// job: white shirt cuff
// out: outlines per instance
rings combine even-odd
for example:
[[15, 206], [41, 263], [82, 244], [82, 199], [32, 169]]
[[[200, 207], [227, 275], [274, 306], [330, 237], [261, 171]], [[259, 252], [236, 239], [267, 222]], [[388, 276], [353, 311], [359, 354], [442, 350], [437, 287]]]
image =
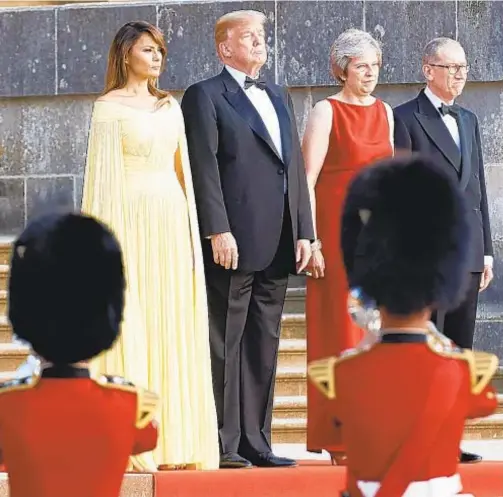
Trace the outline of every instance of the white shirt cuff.
[[493, 265], [493, 256], [486, 255], [485, 257], [484, 255], [484, 266], [490, 266], [492, 269]]

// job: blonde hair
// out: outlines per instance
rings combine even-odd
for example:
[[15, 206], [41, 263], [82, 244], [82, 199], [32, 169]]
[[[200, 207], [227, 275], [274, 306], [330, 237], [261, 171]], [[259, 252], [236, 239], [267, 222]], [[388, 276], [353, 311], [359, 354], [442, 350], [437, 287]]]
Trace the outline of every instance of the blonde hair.
[[[167, 48], [165, 42], [162, 32], [156, 27], [145, 21], [134, 21], [126, 24], [121, 27], [116, 34], [109, 50], [108, 61], [103, 96], [113, 90], [124, 88], [126, 86], [128, 78], [128, 71], [126, 59], [131, 50], [140, 37], [144, 34], [151, 36], [154, 41], [160, 48], [162, 55], [162, 70], [164, 69], [167, 52]], [[148, 82], [148, 89], [150, 94], [158, 98], [158, 105], [163, 105], [172, 99], [170, 93], [157, 87], [157, 78], [151, 78]]]
[[228, 39], [229, 30], [233, 28], [237, 25], [247, 21], [251, 18], [257, 18], [263, 25], [266, 23], [267, 19], [266, 15], [260, 11], [250, 10], [240, 10], [236, 11], [230, 12], [220, 17], [215, 24], [214, 33], [214, 37], [217, 53], [220, 55], [219, 45]]
[[334, 41], [330, 51], [330, 62], [333, 75], [339, 84], [344, 84], [346, 72], [351, 59], [361, 57], [367, 49], [371, 49], [375, 50], [379, 63], [382, 64], [382, 51], [379, 42], [372, 37], [369, 33], [361, 30], [352, 28], [345, 31]]

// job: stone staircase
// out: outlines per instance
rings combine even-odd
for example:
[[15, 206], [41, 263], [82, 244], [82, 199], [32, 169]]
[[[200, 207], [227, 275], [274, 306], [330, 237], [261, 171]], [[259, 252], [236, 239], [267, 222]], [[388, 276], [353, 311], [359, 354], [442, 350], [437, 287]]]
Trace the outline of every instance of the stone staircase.
[[[290, 282], [282, 320], [279, 359], [275, 389], [273, 420], [273, 443], [286, 443], [305, 444], [306, 438], [307, 401], [305, 313], [305, 283], [302, 277], [293, 277]], [[8, 266], [10, 255], [10, 240], [0, 238], [0, 379], [7, 379], [26, 358], [28, 354], [28, 348], [12, 342], [12, 333], [6, 317], [7, 299]], [[503, 368], [493, 382], [498, 391], [499, 407], [497, 413], [486, 419], [468, 422], [465, 432], [465, 439], [480, 440], [503, 438]]]

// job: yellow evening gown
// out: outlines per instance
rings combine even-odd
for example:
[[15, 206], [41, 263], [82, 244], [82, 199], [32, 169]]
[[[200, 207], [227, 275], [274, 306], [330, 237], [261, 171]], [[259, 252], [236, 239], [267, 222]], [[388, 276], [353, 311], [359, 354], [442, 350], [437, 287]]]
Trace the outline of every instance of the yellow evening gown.
[[83, 194], [82, 211], [103, 221], [111, 227], [122, 246], [127, 280], [126, 301], [121, 337], [111, 350], [101, 355], [92, 365], [94, 371], [123, 376], [137, 385], [153, 390], [161, 396], [162, 404], [158, 414], [159, 438], [156, 451], [131, 458], [136, 470], [155, 471], [159, 464], [195, 464], [202, 469], [217, 469], [219, 462], [218, 433], [211, 375], [206, 292], [203, 265], [195, 203], [182, 114], [178, 103], [172, 97], [169, 102], [154, 112], [108, 101], [97, 101], [94, 106], [89, 139]]

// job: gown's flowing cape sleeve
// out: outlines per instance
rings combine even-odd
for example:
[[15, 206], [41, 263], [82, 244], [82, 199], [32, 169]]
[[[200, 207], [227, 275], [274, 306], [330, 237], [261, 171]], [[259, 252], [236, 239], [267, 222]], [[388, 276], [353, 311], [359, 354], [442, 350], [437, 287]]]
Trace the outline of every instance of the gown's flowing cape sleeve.
[[193, 251], [194, 267], [194, 274], [196, 282], [196, 306], [202, 311], [201, 315], [207, 316], [207, 309], [206, 290], [205, 285], [201, 285], [205, 280], [199, 225], [198, 220], [190, 165], [188, 151], [183, 115], [177, 103], [172, 104], [177, 105], [180, 122], [179, 131], [178, 144], [176, 152], [175, 162], [176, 174], [185, 192], [188, 208]]
[[[124, 209], [125, 201], [125, 173], [122, 140], [120, 107], [104, 102], [96, 102], [93, 111], [89, 134], [81, 209], [82, 213], [92, 216], [106, 224], [117, 237], [123, 252], [126, 281], [130, 280], [130, 269], [127, 263], [126, 247], [128, 233]], [[125, 340], [121, 333], [112, 351], [105, 351], [91, 362], [90, 367], [93, 375], [105, 373], [129, 377], [140, 368], [135, 368], [134, 364], [129, 365], [123, 357], [147, 357], [144, 342], [141, 338], [141, 331]], [[125, 292], [124, 320], [132, 329], [142, 330], [142, 325], [139, 319], [139, 304], [133, 293]], [[134, 379], [138, 384], [147, 385], [147, 379], [136, 374]]]
[[[194, 365], [201, 373], [201, 382], [206, 382], [202, 387], [212, 392], [208, 318], [207, 299], [200, 233], [188, 151], [183, 115], [178, 103], [172, 103], [178, 107], [180, 123], [178, 143], [175, 159], [176, 174], [185, 192], [188, 208], [193, 251], [194, 271], [194, 283], [195, 327], [204, 333], [206, 340], [198, 340], [196, 346], [202, 348], [197, 356], [201, 358], [207, 358], [207, 364]], [[201, 440], [201, 446], [213, 451], [208, 456], [208, 460], [212, 460], [214, 467], [218, 467], [219, 460], [217, 423], [215, 406], [214, 402], [205, 406], [205, 411], [211, 416], [208, 420], [215, 429], [200, 430], [200, 435], [212, 438], [211, 442]], [[203, 395], [200, 399], [213, 399], [213, 395]], [[200, 333], [199, 338], [203, 338], [203, 333]]]
[[121, 139], [121, 125], [119, 117], [116, 113], [112, 113], [108, 105], [98, 102], [94, 106], [89, 135], [81, 211], [85, 214], [95, 217], [109, 226], [115, 233], [121, 242], [124, 238], [123, 228], [118, 221], [123, 218], [121, 209], [124, 204], [124, 174], [123, 155]]

